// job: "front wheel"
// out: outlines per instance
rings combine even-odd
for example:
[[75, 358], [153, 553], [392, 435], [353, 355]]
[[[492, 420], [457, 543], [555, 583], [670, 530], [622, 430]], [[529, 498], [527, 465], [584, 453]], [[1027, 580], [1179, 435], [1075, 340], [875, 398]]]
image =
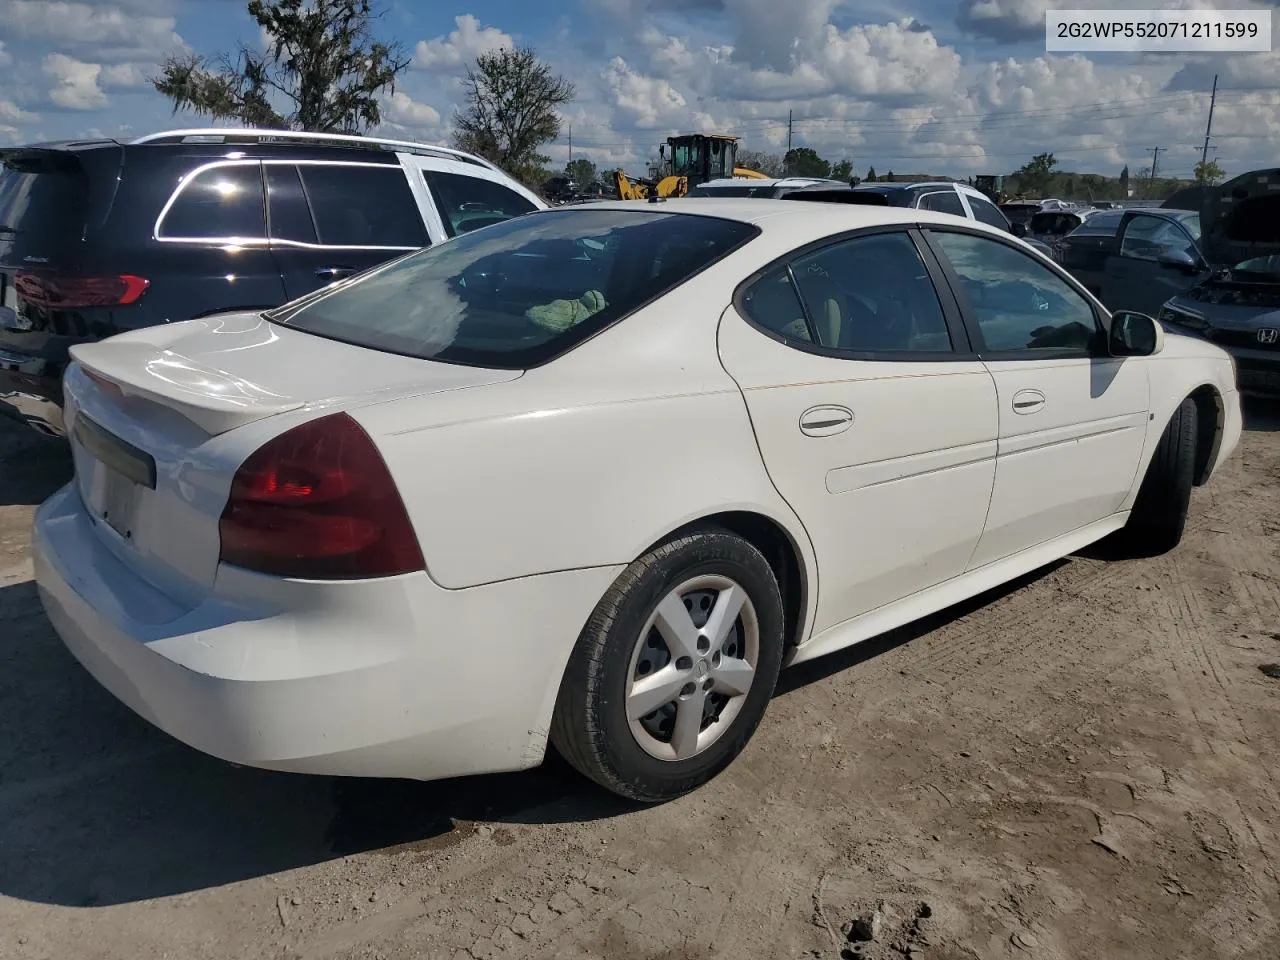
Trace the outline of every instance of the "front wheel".
[[1131, 545], [1145, 553], [1153, 555], [1170, 551], [1180, 542], [1185, 528], [1194, 476], [1196, 445], [1198, 433], [1198, 409], [1194, 400], [1186, 397], [1175, 411], [1160, 439], [1138, 493], [1125, 532]]
[[775, 687], [783, 656], [784, 614], [779, 587], [770, 566], [758, 549], [734, 534], [716, 529], [694, 532], [669, 541], [632, 563], [605, 594], [581, 633], [563, 680], [550, 735], [557, 750], [580, 772], [615, 793], [644, 802], [661, 802], [688, 792], [714, 777], [740, 753], [761, 720]]

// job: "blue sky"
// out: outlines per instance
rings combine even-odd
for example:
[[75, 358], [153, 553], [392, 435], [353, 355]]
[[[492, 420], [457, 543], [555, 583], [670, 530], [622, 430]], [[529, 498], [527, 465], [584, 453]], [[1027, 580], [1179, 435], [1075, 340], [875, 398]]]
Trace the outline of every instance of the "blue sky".
[[[775, 152], [785, 148], [789, 110], [794, 144], [811, 146], [830, 159], [851, 158], [856, 168], [949, 174], [1012, 171], [1037, 151], [1054, 151], [1062, 168], [1115, 174], [1126, 163], [1136, 172], [1150, 162], [1150, 147], [1161, 146], [1160, 170], [1187, 176], [1199, 156], [1213, 73], [1221, 74], [1212, 153], [1229, 172], [1280, 163], [1280, 54], [1045, 55], [1042, 18], [1049, 7], [1156, 7], [1158, 0], [1053, 3], [1049, 0], [633, 0], [470, 0], [452, 9], [415, 0], [385, 0], [378, 35], [401, 43], [414, 61], [383, 105], [387, 135], [446, 142], [464, 65], [485, 49], [528, 44], [577, 85], [578, 97], [564, 112], [577, 155], [639, 171], [666, 135], [681, 130], [713, 128], [741, 135], [747, 148]], [[242, 0], [0, 0], [0, 144], [93, 135], [122, 136], [208, 122], [188, 114], [175, 116], [147, 82], [166, 52], [214, 53], [261, 41]], [[1221, 8], [1275, 8], [1280, 0], [1223, 0]], [[560, 165], [569, 157], [567, 135], [547, 150]], [[1179, 0], [1166, 6], [1208, 8], [1213, 0]]]

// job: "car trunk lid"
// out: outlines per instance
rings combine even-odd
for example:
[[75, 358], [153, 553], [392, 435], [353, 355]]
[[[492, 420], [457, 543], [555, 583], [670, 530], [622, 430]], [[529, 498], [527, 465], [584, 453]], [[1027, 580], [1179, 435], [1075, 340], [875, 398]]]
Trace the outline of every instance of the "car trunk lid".
[[[218, 522], [237, 466], [273, 431], [255, 427], [248, 435], [233, 432], [271, 417], [362, 406], [399, 397], [461, 389], [516, 379], [523, 371], [485, 369], [405, 357], [348, 345], [271, 323], [256, 313], [237, 313], [134, 331], [98, 343], [75, 346], [66, 379], [66, 412], [79, 492], [100, 537], [123, 562], [171, 598], [195, 603], [213, 586], [219, 555]], [[287, 416], [289, 427], [299, 416]]]
[[1201, 205], [1200, 215], [1202, 252], [1210, 263], [1219, 267], [1236, 268], [1247, 262], [1280, 255], [1280, 168], [1251, 171], [1207, 191]]
[[513, 379], [520, 371], [483, 369], [400, 356], [335, 341], [271, 322], [251, 312], [220, 315], [162, 327], [147, 327], [99, 342], [72, 347], [71, 356], [88, 375], [127, 397], [145, 401], [178, 414], [211, 437], [258, 420], [311, 405], [324, 406], [338, 401], [364, 403], [407, 393], [435, 392]]

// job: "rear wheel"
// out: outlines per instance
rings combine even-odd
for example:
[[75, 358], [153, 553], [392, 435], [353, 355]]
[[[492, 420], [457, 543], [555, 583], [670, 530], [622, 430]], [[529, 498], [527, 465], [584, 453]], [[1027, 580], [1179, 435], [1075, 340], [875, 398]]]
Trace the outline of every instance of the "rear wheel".
[[579, 771], [615, 793], [649, 803], [671, 799], [704, 784], [732, 762], [754, 732], [773, 693], [782, 660], [784, 635], [783, 606], [778, 584], [764, 556], [749, 541], [720, 530], [704, 530], [672, 540], [630, 564], [602, 599], [580, 636], [564, 678], [552, 726], [551, 738], [558, 751]]
[[1126, 537], [1133, 547], [1150, 554], [1168, 552], [1180, 542], [1185, 528], [1194, 476], [1196, 446], [1198, 431], [1198, 409], [1194, 399], [1188, 398], [1182, 401], [1166, 427], [1148, 467], [1126, 527]]

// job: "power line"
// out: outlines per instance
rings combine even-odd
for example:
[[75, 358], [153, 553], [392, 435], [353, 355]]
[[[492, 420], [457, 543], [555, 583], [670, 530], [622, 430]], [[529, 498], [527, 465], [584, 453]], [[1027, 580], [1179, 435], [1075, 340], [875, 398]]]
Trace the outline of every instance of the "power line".
[[[857, 125], [878, 130], [885, 128], [919, 126], [938, 126], [973, 121], [985, 121], [988, 125], [1008, 120], [1014, 121], [1014, 125], [1026, 122], [1056, 119], [1105, 120], [1128, 119], [1146, 116], [1148, 111], [1110, 113], [1114, 111], [1139, 105], [1183, 103], [1189, 98], [1203, 96], [1202, 92], [1187, 91], [1186, 93], [1156, 95], [1139, 98], [1131, 98], [1077, 106], [1018, 111], [1000, 111], [978, 114], [935, 116], [910, 116], [855, 118], [813, 117], [796, 119], [790, 110], [787, 125], [794, 141], [795, 126], [802, 124], [836, 126]], [[735, 128], [744, 131], [756, 131], [782, 127], [784, 121], [768, 118], [743, 119]], [[1213, 98], [1261, 93], [1278, 93], [1274, 91], [1216, 90]], [[608, 141], [609, 145], [632, 142]], [[580, 144], [589, 142], [579, 139]]]

